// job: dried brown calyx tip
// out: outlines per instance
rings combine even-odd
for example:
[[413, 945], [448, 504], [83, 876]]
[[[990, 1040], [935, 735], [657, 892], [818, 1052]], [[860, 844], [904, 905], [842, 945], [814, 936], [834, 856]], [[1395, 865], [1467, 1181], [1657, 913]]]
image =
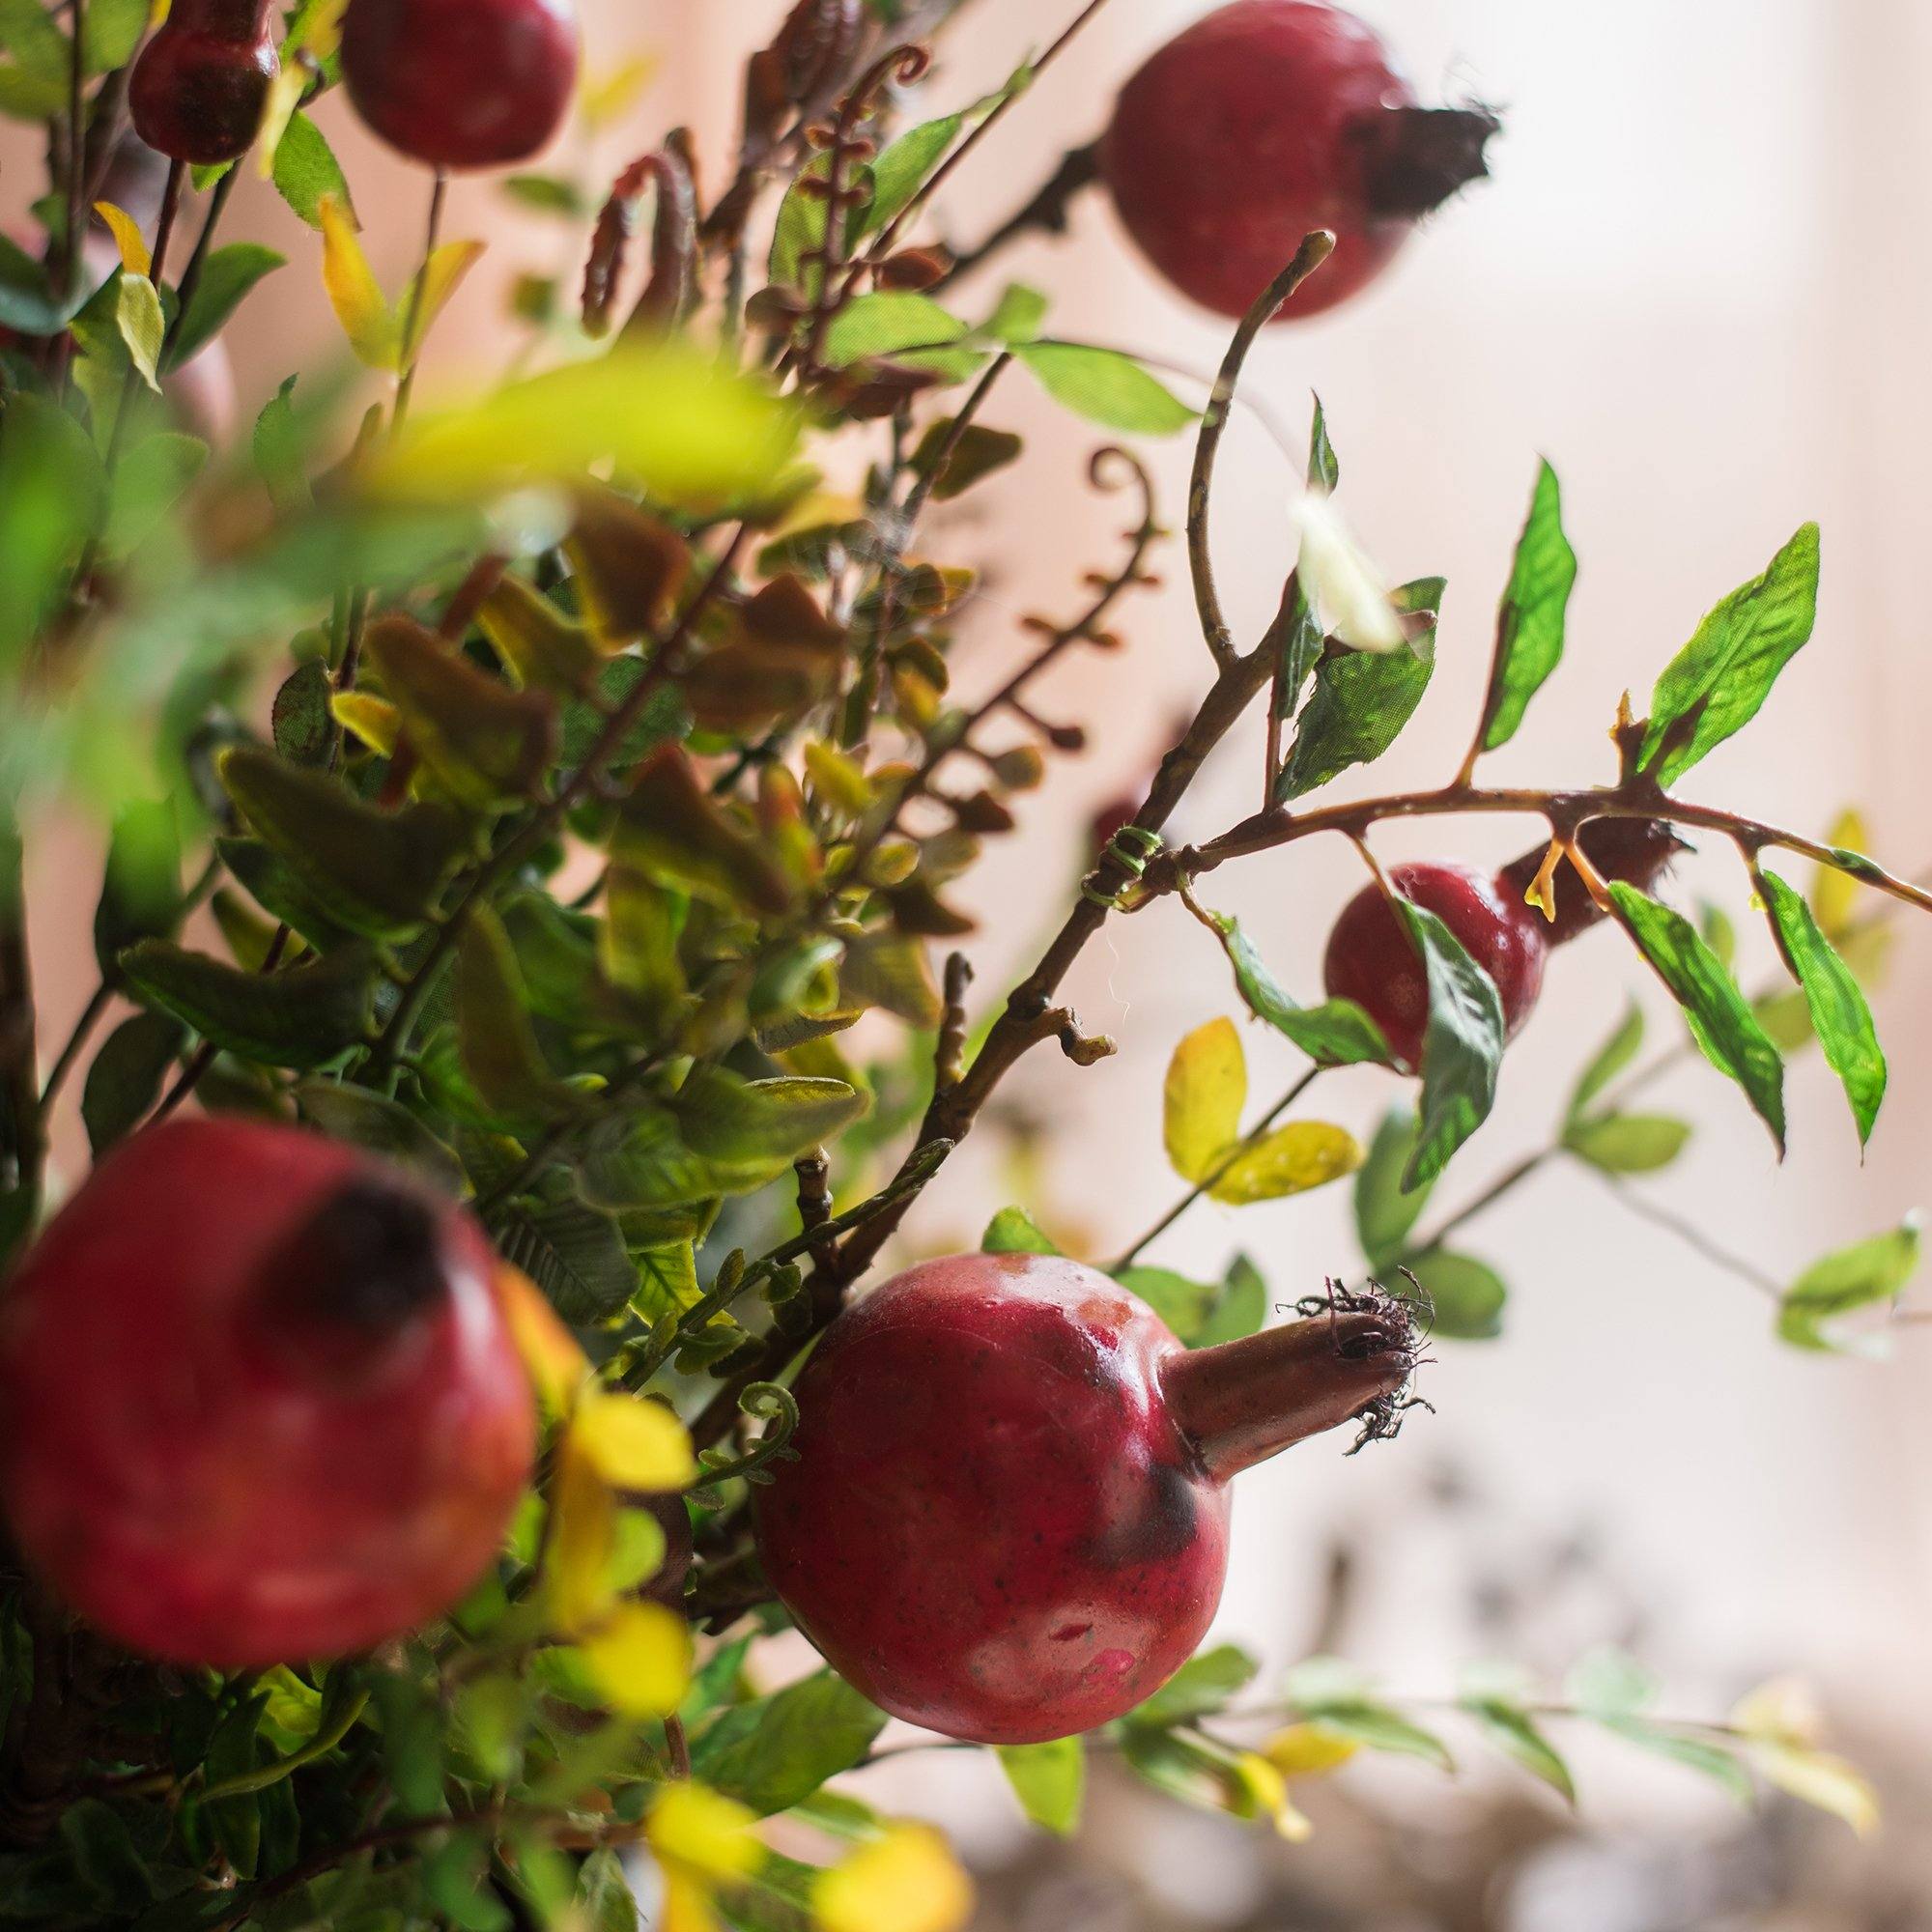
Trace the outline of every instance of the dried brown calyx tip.
[[1386, 109], [1364, 124], [1362, 135], [1365, 144], [1364, 185], [1369, 205], [1376, 214], [1390, 219], [1415, 219], [1435, 210], [1467, 184], [1488, 175], [1486, 145], [1501, 128], [1500, 119], [1492, 109], [1480, 105], [1435, 109], [1407, 106]]
[[1414, 1404], [1409, 1389], [1420, 1356], [1421, 1337], [1412, 1306], [1375, 1284], [1350, 1292], [1331, 1279], [1324, 1294], [1296, 1304], [1297, 1321], [1236, 1341], [1177, 1355], [1165, 1367], [1162, 1386], [1173, 1415], [1209, 1475], [1220, 1482], [1305, 1438], [1354, 1420], [1363, 1426], [1353, 1448], [1396, 1435], [1402, 1414]]

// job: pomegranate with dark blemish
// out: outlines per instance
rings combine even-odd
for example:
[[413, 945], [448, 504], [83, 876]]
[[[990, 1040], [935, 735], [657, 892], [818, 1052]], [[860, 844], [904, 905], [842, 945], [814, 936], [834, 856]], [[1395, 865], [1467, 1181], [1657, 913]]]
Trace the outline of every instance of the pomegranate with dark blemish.
[[72, 1607], [126, 1646], [185, 1663], [240, 1669], [361, 1651], [446, 1611], [491, 1561], [530, 1468], [535, 1429], [531, 1391], [498, 1308], [498, 1262], [474, 1217], [366, 1153], [305, 1131], [230, 1120], [182, 1119], [146, 1130], [108, 1156], [50, 1224], [0, 1295], [0, 1498], [19, 1550]]
[[1276, 321], [1314, 314], [1346, 298], [1381, 272], [1421, 217], [1485, 170], [1483, 147], [1499, 123], [1482, 108], [1424, 109], [1375, 33], [1352, 14], [1322, 0], [1236, 0], [1200, 18], [1156, 52], [1124, 86], [1101, 147], [1103, 175], [1124, 226], [1159, 272], [1192, 300], [1233, 318], [1242, 315], [1313, 229], [1332, 230], [1337, 246], [1326, 264], [1277, 312]]
[[1385, 1415], [1413, 1366], [1412, 1327], [1400, 1306], [1378, 1298], [1210, 1349], [1188, 1351], [1148, 1305], [1098, 1271], [1055, 1256], [963, 1254], [903, 1272], [838, 1318], [798, 1380], [797, 1462], [776, 1464], [774, 1483], [753, 1492], [759, 1548], [769, 1578], [806, 1634], [849, 1682], [893, 1715], [966, 1741], [1013, 1745], [1083, 1732], [1123, 1715], [1158, 1689], [1197, 1648], [1220, 1599], [1228, 1551], [1230, 1477], [1302, 1437], [1365, 1413]]

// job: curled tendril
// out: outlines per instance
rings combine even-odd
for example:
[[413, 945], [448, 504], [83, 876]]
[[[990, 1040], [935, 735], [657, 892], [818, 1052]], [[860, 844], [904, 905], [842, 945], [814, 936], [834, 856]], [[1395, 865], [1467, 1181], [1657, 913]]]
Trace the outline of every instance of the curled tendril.
[[1109, 443], [1097, 447], [1089, 459], [1088, 471], [1090, 481], [1099, 490], [1113, 492], [1131, 486], [1137, 491], [1141, 507], [1140, 535], [1151, 535], [1155, 529], [1155, 502], [1154, 486], [1146, 465], [1138, 455], [1123, 445]]
[[932, 57], [929, 48], [916, 43], [907, 43], [889, 49], [867, 70], [845, 98], [840, 110], [841, 118], [849, 125], [872, 110], [880, 94], [889, 83], [907, 87], [922, 78], [930, 67]]
[[750, 1383], [739, 1396], [740, 1412], [765, 1422], [766, 1426], [756, 1442], [741, 1457], [732, 1460], [719, 1451], [703, 1451], [698, 1460], [706, 1474], [694, 1488], [706, 1489], [743, 1478], [757, 1485], [773, 1480], [764, 1470], [774, 1462], [797, 1460], [797, 1453], [788, 1446], [800, 1419], [796, 1398], [784, 1386], [768, 1380]]
[[583, 329], [593, 337], [605, 334], [644, 190], [654, 183], [657, 190], [650, 278], [632, 320], [637, 325], [676, 322], [689, 298], [696, 241], [694, 190], [688, 167], [680, 155], [668, 147], [637, 158], [616, 177], [595, 225], [581, 294]]

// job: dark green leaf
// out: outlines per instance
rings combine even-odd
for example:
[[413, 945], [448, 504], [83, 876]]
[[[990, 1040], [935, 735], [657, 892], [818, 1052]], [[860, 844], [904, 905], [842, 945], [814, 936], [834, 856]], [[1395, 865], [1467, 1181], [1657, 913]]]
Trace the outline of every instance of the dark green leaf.
[[92, 1151], [97, 1159], [143, 1120], [158, 1098], [163, 1079], [174, 1063], [185, 1037], [181, 1021], [166, 1013], [141, 1012], [124, 1020], [102, 1043], [88, 1070], [80, 1106]]
[[171, 800], [130, 802], [116, 816], [93, 927], [96, 955], [105, 973], [121, 952], [140, 939], [172, 935], [181, 918], [183, 898], [180, 880], [181, 844], [175, 810]]
[[1727, 597], [1707, 614], [1691, 639], [1662, 674], [1653, 694], [1650, 718], [1638, 757], [1639, 769], [1667, 785], [1757, 714], [1780, 669], [1810, 637], [1815, 618], [1820, 545], [1818, 526], [1805, 523], [1763, 573]]
[[1388, 1275], [1406, 1256], [1407, 1238], [1433, 1191], [1433, 1179], [1406, 1191], [1402, 1179], [1411, 1158], [1416, 1137], [1416, 1121], [1409, 1109], [1396, 1107], [1382, 1117], [1353, 1184], [1353, 1210], [1358, 1239], [1372, 1274]]
[[334, 742], [335, 726], [329, 704], [333, 687], [327, 665], [317, 657], [304, 661], [278, 689], [272, 705], [271, 724], [276, 752], [289, 763], [306, 766], [327, 765]]
[[[1488, 1264], [1472, 1257], [1449, 1250], [1434, 1248], [1408, 1258], [1405, 1264], [1416, 1278], [1432, 1311], [1432, 1334], [1449, 1339], [1478, 1341], [1493, 1339], [1502, 1332], [1502, 1313], [1508, 1293], [1503, 1281]], [[1390, 1283], [1400, 1293], [1406, 1293], [1406, 1283]]]
[[148, 1869], [121, 1814], [100, 1798], [84, 1798], [67, 1807], [60, 1817], [59, 1832], [77, 1872], [103, 1908], [122, 1913], [140, 1912], [154, 1895]]
[[1570, 1122], [1563, 1131], [1564, 1148], [1602, 1171], [1613, 1174], [1654, 1173], [1672, 1164], [1688, 1142], [1692, 1130], [1689, 1123], [1665, 1115], [1609, 1114]]
[[1476, 1696], [1463, 1699], [1462, 1706], [1501, 1751], [1555, 1790], [1568, 1803], [1574, 1804], [1577, 1799], [1570, 1769], [1528, 1714], [1518, 1705], [1500, 1698]]
[[1268, 1291], [1264, 1279], [1248, 1256], [1237, 1254], [1228, 1267], [1219, 1296], [1196, 1337], [1195, 1346], [1204, 1348], [1245, 1337], [1258, 1331], [1264, 1324], [1268, 1311]]
[[176, 1015], [205, 1038], [244, 1058], [300, 1070], [322, 1066], [367, 1037], [371, 1024], [376, 976], [375, 961], [364, 946], [347, 947], [317, 962], [265, 975], [249, 973], [161, 940], [146, 940], [120, 955], [123, 974], [145, 1003]]
[[1492, 978], [1474, 961], [1437, 915], [1404, 900], [1400, 905], [1425, 962], [1429, 991], [1429, 1018], [1424, 1039], [1419, 1135], [1401, 1182], [1406, 1191], [1439, 1175], [1455, 1152], [1486, 1120], [1493, 1101], [1496, 1077], [1505, 1042], [1501, 1001]]
[[1085, 1750], [1080, 1737], [1067, 1737], [1040, 1744], [1000, 1747], [997, 1755], [1028, 1819], [1057, 1836], [1070, 1836], [1078, 1827], [1085, 1785]]
[[[261, 841], [244, 838], [216, 838], [215, 848], [229, 873], [277, 921], [283, 923], [320, 951], [329, 951], [353, 936], [350, 928], [326, 914], [292, 869]], [[242, 961], [253, 968], [264, 962], [252, 956]]]
[[183, 367], [221, 331], [242, 301], [261, 279], [285, 264], [287, 258], [275, 250], [254, 242], [229, 243], [209, 253], [200, 281], [179, 324], [169, 353], [169, 367]]
[[1116, 351], [1073, 343], [1040, 340], [1018, 345], [1012, 353], [1030, 369], [1056, 401], [1073, 412], [1103, 427], [1132, 434], [1170, 436], [1193, 424], [1198, 415], [1130, 357]]
[[930, 476], [950, 441], [952, 445], [931, 493], [936, 501], [952, 499], [979, 481], [1014, 461], [1022, 451], [1022, 440], [1015, 434], [970, 423], [954, 438], [955, 420], [947, 417], [930, 424], [911, 457], [911, 464], [916, 475]]
[[796, 1156], [831, 1138], [866, 1113], [868, 1097], [840, 1080], [791, 1076], [749, 1082], [715, 1065], [696, 1068], [669, 1104], [686, 1145], [723, 1175], [754, 1172], [767, 1179], [786, 1168]]
[[[103, 514], [107, 494], [105, 472], [95, 446], [74, 417], [43, 397], [19, 390], [7, 397], [4, 439], [0, 439], [0, 554], [7, 561], [0, 579], [0, 668], [11, 667], [49, 614], [53, 598], [67, 569]], [[4, 298], [0, 298], [0, 327], [20, 327], [8, 316]], [[0, 258], [8, 246], [0, 237]]]
[[463, 1069], [487, 1106], [507, 1124], [546, 1123], [580, 1110], [584, 1096], [555, 1077], [546, 1063], [529, 1019], [529, 1003], [517, 958], [499, 919], [492, 909], [478, 906], [468, 918], [458, 944], [454, 984], [457, 1030]]
[[1917, 1271], [1920, 1250], [1920, 1227], [1917, 1216], [1908, 1216], [1897, 1228], [1827, 1256], [1807, 1268], [1785, 1293], [1778, 1310], [1777, 1332], [1783, 1340], [1801, 1348], [1825, 1350], [1839, 1347], [1825, 1323], [1901, 1293]]
[[1339, 486], [1340, 475], [1339, 462], [1331, 442], [1322, 403], [1318, 393], [1314, 399], [1307, 478], [1307, 488], [1331, 493]]
[[1867, 1142], [1886, 1091], [1888, 1067], [1865, 998], [1854, 975], [1824, 933], [1805, 898], [1769, 869], [1760, 872], [1771, 916], [1783, 956], [1804, 993], [1813, 1027], [1826, 1059], [1842, 1083], [1862, 1145]]
[[1666, 987], [1685, 1009], [1699, 1045], [1713, 1064], [1738, 1081], [1772, 1133], [1781, 1157], [1784, 1143], [1783, 1070], [1779, 1055], [1728, 974], [1689, 922], [1626, 883], [1614, 880], [1607, 888], [1623, 923]]
[[1564, 645], [1567, 606], [1577, 574], [1577, 559], [1562, 527], [1559, 484], [1554, 470], [1547, 461], [1542, 464], [1498, 614], [1498, 629], [1481, 740], [1484, 751], [1495, 750], [1516, 734], [1529, 701], [1560, 662]]
[[1056, 1255], [1062, 1252], [1022, 1208], [1010, 1207], [996, 1212], [984, 1233], [980, 1245], [983, 1252], [996, 1254], [1016, 1253]]
[[1252, 1013], [1276, 1029], [1320, 1065], [1389, 1064], [1389, 1049], [1377, 1025], [1363, 1009], [1349, 1000], [1335, 999], [1315, 1008], [1298, 1008], [1284, 990], [1235, 918], [1201, 907], [1218, 936], [1233, 968], [1238, 991]]
[[441, 1191], [455, 1197], [466, 1192], [465, 1171], [453, 1149], [437, 1137], [423, 1122], [395, 1100], [365, 1088], [322, 1078], [298, 1082], [293, 1094], [303, 1117], [331, 1137], [362, 1147], [412, 1169]]
[[864, 1759], [886, 1720], [885, 1716], [830, 1670], [822, 1670], [773, 1694], [726, 1709], [691, 1745], [693, 1776], [764, 1816], [784, 1810], [815, 1792], [827, 1779]]
[[1149, 1304], [1181, 1341], [1191, 1344], [1204, 1327], [1221, 1296], [1216, 1286], [1193, 1281], [1170, 1269], [1137, 1265], [1121, 1270], [1116, 1277], [1121, 1286]]
[[1186, 1662], [1167, 1683], [1129, 1714], [1129, 1722], [1159, 1726], [1185, 1723], [1220, 1711], [1254, 1680], [1260, 1666], [1256, 1659], [1236, 1645], [1226, 1644], [1204, 1650]]
[[489, 1220], [503, 1257], [532, 1279], [566, 1321], [586, 1324], [611, 1320], [622, 1313], [638, 1286], [638, 1273], [614, 1218], [587, 1205], [572, 1191], [567, 1177], [554, 1173], [534, 1194], [520, 1195], [491, 1210]]
[[1581, 1118], [1593, 1100], [1634, 1061], [1642, 1044], [1646, 1025], [1641, 1009], [1633, 1001], [1618, 1027], [1580, 1074], [1567, 1105], [1566, 1120], [1574, 1122]]
[[239, 746], [225, 753], [218, 764], [224, 784], [253, 830], [288, 866], [323, 911], [346, 927], [377, 937], [398, 938], [416, 930], [428, 917], [466, 842], [460, 820], [444, 807], [419, 803], [389, 813], [361, 803], [334, 776], [299, 769], [253, 747]]

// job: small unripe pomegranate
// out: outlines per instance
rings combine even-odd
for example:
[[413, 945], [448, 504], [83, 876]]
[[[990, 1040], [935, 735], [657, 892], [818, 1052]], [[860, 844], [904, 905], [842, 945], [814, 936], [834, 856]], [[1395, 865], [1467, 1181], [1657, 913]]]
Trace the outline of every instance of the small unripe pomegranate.
[[362, 1650], [435, 1618], [461, 1597], [492, 1559], [532, 1463], [532, 1393], [497, 1308], [497, 1262], [474, 1218], [372, 1156], [306, 1131], [230, 1120], [182, 1119], [146, 1130], [111, 1154], [55, 1217], [0, 1296], [0, 1496], [18, 1548], [57, 1592], [110, 1638], [162, 1659], [233, 1670]]
[[798, 1379], [797, 1462], [775, 1464], [773, 1484], [753, 1492], [759, 1548], [768, 1577], [807, 1636], [847, 1680], [890, 1714], [963, 1740], [1009, 1745], [1072, 1735], [1120, 1717], [1157, 1690], [1195, 1650], [1220, 1600], [1228, 1550], [1230, 1477], [1307, 1435], [1363, 1415], [1382, 1434], [1413, 1368], [1413, 1328], [1401, 1306], [1378, 1296], [1339, 1301], [1333, 1310], [1242, 1340], [1189, 1352], [1147, 1304], [1096, 1270], [1055, 1256], [971, 1254], [925, 1263], [899, 1275], [839, 1316]]
[[1239, 317], [1289, 262], [1307, 232], [1327, 228], [1337, 237], [1330, 260], [1281, 308], [1276, 320], [1314, 314], [1350, 297], [1385, 268], [1420, 217], [1486, 170], [1482, 149], [1499, 123], [1482, 108], [1424, 110], [1378, 37], [1358, 18], [1324, 0], [1235, 0], [1197, 21], [1155, 53], [1122, 89], [1101, 149], [1102, 170], [1124, 226], [1158, 271], [1194, 301], [1227, 316]]
[[[1581, 827], [1577, 839], [1585, 857], [1604, 879], [1626, 882], [1647, 892], [1675, 858], [1689, 847], [1666, 821], [1619, 818], [1595, 820]], [[1605, 918], [1573, 866], [1562, 862], [1551, 875], [1556, 917], [1543, 925], [1545, 935], [1551, 946], [1565, 944]], [[1497, 879], [1505, 897], [1520, 902], [1542, 868], [1548, 845], [1535, 847], [1503, 868]]]
[[[1441, 919], [1451, 933], [1497, 985], [1508, 1037], [1514, 1036], [1539, 995], [1548, 945], [1540, 914], [1504, 889], [1497, 876], [1453, 864], [1424, 863], [1391, 867], [1388, 876], [1397, 893]], [[1347, 904], [1331, 930], [1324, 960], [1324, 981], [1329, 995], [1353, 1000], [1377, 1022], [1399, 1063], [1412, 1069], [1419, 1065], [1430, 1009], [1425, 964], [1408, 930], [1374, 882]]]
[[433, 166], [469, 170], [526, 160], [546, 145], [560, 124], [574, 91], [579, 62], [579, 36], [573, 0], [351, 0], [343, 18], [341, 55], [347, 90], [358, 114], [381, 138], [402, 153]]
[[138, 55], [128, 78], [128, 104], [134, 130], [149, 147], [175, 160], [203, 165], [233, 161], [247, 151], [260, 125], [270, 85], [278, 71], [278, 59], [270, 32], [270, 0], [175, 0], [168, 17]]

